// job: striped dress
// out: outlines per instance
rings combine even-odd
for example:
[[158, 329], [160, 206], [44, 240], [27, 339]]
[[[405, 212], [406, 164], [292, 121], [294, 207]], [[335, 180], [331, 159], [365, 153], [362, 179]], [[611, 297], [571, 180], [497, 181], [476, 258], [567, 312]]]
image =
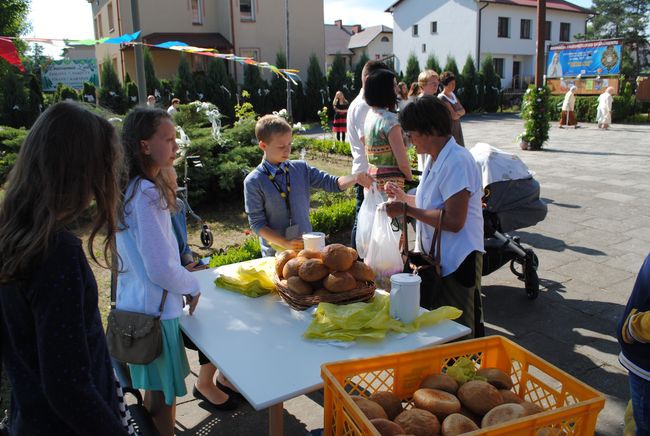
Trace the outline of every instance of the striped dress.
[[364, 128], [364, 137], [369, 166], [368, 172], [377, 182], [379, 190], [383, 192], [383, 185], [389, 181], [396, 183], [400, 188], [404, 188], [405, 177], [399, 168], [388, 138], [389, 133], [396, 126], [400, 126], [397, 115], [385, 109], [371, 107], [366, 117]]
[[346, 121], [348, 106], [349, 108], [349, 103], [345, 102], [336, 102], [338, 103], [334, 106], [336, 110], [335, 111], [333, 122], [333, 131], [339, 133], [347, 133], [347, 128]]

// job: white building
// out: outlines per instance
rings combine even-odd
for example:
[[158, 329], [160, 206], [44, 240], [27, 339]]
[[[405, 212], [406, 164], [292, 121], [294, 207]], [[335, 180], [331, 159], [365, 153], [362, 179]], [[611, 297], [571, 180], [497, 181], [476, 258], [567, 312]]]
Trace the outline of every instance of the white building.
[[[398, 0], [385, 11], [393, 14], [395, 67], [399, 71], [404, 71], [410, 54], [416, 54], [422, 69], [431, 53], [435, 55], [442, 66], [446, 64], [447, 57], [452, 55], [461, 71], [469, 54], [475, 60], [483, 60], [487, 54], [492, 55], [496, 72], [502, 78], [502, 88], [521, 87], [534, 81], [536, 37], [536, 0], [434, 0], [425, 2], [420, 0]], [[589, 10], [563, 0], [546, 0], [546, 47], [556, 43], [575, 40], [574, 34], [585, 33], [587, 20], [593, 13]]]
[[372, 26], [364, 29], [359, 24], [351, 25], [343, 25], [342, 20], [336, 20], [333, 25], [325, 24], [326, 68], [332, 64], [336, 55], [339, 54], [344, 58], [347, 68], [352, 70], [365, 52], [369, 59], [383, 59], [392, 56], [393, 52], [393, 33], [391, 28], [383, 25]]

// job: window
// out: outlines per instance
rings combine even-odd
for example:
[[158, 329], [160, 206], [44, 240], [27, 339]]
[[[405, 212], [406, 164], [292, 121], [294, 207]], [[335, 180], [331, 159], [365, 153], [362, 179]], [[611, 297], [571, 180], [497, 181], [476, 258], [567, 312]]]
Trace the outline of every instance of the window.
[[426, 45], [424, 42], [422, 45], [422, 52], [425, 53], [426, 53]]
[[416, 25], [413, 25], [412, 30], [412, 36], [417, 37], [419, 35], [419, 31], [417, 23]]
[[199, 25], [203, 24], [203, 0], [190, 0], [191, 5], [192, 19], [192, 24], [196, 24]]
[[546, 24], [545, 33], [545, 39], [546, 41], [550, 41], [551, 39], [551, 32], [552, 28], [551, 23], [550, 21], [546, 21], [545, 24]]
[[560, 41], [570, 41], [570, 23], [560, 23]]
[[531, 33], [530, 35], [531, 25], [531, 20], [529, 19], [521, 19], [520, 34], [520, 39], [531, 39]]
[[507, 17], [498, 17], [498, 37], [505, 38], [509, 38], [509, 23], [510, 19]]
[[390, 40], [387, 36], [383, 36], [381, 39], [381, 42], [390, 42]]
[[242, 21], [255, 21], [255, 7], [254, 0], [240, 0], [240, 17]]
[[103, 38], [103, 29], [102, 18], [101, 13], [97, 15], [98, 30], [98, 34], [99, 38]]
[[249, 57], [257, 61], [261, 60], [260, 59], [260, 49], [258, 48], [241, 48], [240, 51], [240, 56], [245, 57]]
[[109, 33], [113, 33], [114, 29], [113, 6], [112, 3], [108, 3], [107, 7], [108, 25], [109, 29]]
[[433, 34], [437, 33], [437, 21], [432, 21], [431, 24], [431, 33]]
[[495, 73], [501, 78], [505, 77], [504, 76], [504, 59], [502, 58], [493, 58], [493, 64], [495, 71]]

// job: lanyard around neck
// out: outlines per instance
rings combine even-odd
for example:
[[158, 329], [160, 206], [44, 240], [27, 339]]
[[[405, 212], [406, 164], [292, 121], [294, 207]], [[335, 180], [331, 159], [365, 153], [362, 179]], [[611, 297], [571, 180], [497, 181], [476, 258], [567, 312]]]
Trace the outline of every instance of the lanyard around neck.
[[290, 225], [292, 220], [291, 208], [289, 196], [291, 189], [290, 176], [288, 166], [284, 166], [284, 168], [280, 168], [284, 171], [286, 182], [286, 192], [281, 188], [274, 175], [272, 175], [266, 165], [263, 165], [264, 171], [267, 176], [276, 189], [280, 195], [285, 201], [288, 213]]

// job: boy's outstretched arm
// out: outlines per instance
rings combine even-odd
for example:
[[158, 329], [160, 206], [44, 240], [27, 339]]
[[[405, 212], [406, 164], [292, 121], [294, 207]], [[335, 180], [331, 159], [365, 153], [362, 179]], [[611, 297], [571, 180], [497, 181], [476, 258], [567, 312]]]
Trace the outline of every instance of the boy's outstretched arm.
[[369, 189], [373, 181], [372, 177], [366, 173], [359, 173], [357, 174], [348, 175], [346, 176], [342, 176], [338, 178], [338, 186], [342, 191], [347, 189], [351, 187], [357, 183], [365, 188]]
[[267, 226], [263, 226], [257, 233], [263, 238], [270, 243], [283, 247], [285, 249], [289, 249], [300, 250], [304, 247], [302, 239], [289, 240], [281, 236], [276, 232]]

